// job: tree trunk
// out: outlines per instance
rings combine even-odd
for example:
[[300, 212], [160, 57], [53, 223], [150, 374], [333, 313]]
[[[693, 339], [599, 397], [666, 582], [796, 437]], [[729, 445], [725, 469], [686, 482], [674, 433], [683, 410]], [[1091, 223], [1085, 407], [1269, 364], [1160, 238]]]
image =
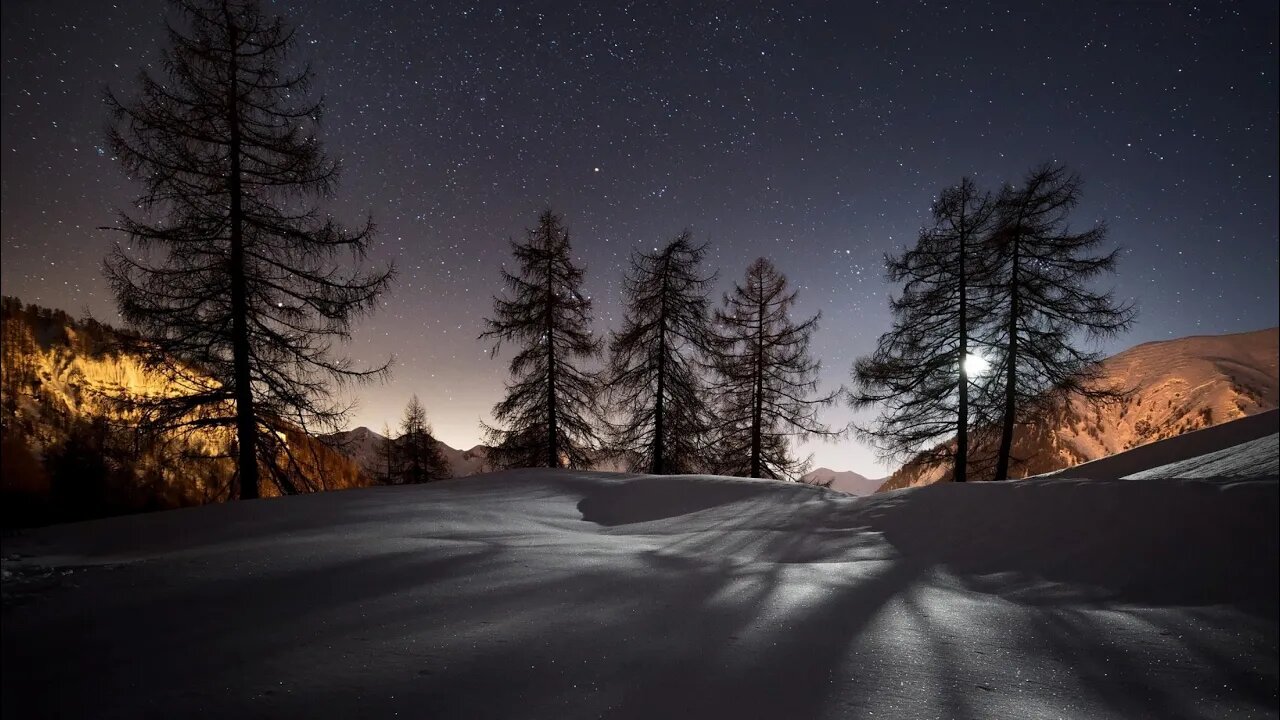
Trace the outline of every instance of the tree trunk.
[[762, 457], [763, 429], [763, 400], [764, 344], [763, 337], [765, 304], [764, 297], [763, 278], [757, 278], [757, 334], [754, 375], [751, 445], [751, 461], [750, 476], [754, 478], [763, 478]]
[[968, 374], [966, 366], [968, 337], [967, 332], [967, 291], [965, 254], [966, 250], [965, 232], [962, 226], [960, 234], [958, 289], [959, 295], [959, 345], [958, 350], [959, 372], [959, 388], [957, 427], [957, 445], [953, 475], [954, 482], [965, 482], [967, 478], [968, 452], [968, 417], [969, 387]]
[[1009, 465], [1013, 435], [1016, 406], [1016, 379], [1018, 314], [1019, 310], [1018, 299], [1019, 293], [1018, 289], [1019, 239], [1015, 236], [1013, 240], [1013, 249], [1011, 262], [1009, 323], [1007, 328], [1008, 336], [1008, 347], [1006, 361], [1006, 381], [1004, 411], [999, 449], [995, 471], [993, 480], [1000, 481], [1008, 479]]
[[548, 257], [547, 264], [547, 290], [548, 294], [545, 324], [546, 338], [548, 350], [548, 384], [547, 388], [548, 420], [547, 468], [560, 468], [558, 441], [556, 382], [556, 364], [554, 334], [555, 288], [554, 275], [554, 256], [552, 252], [552, 239], [549, 233], [545, 240]]
[[228, 191], [230, 198], [230, 296], [232, 319], [232, 348], [238, 451], [237, 468], [240, 500], [260, 497], [260, 481], [257, 454], [257, 426], [252, 387], [248, 325], [248, 305], [243, 236], [243, 218], [241, 176], [241, 146], [238, 99], [237, 32], [228, 10], [225, 14], [230, 40], [229, 83], [227, 105], [227, 119], [230, 133]]
[[665, 454], [664, 416], [665, 410], [664, 396], [665, 392], [666, 350], [666, 306], [669, 270], [669, 255], [663, 261], [658, 325], [659, 337], [656, 396], [655, 403], [654, 437], [653, 456], [651, 466], [651, 474], [666, 474]]
[[385, 484], [389, 485], [394, 484], [393, 449], [393, 440], [390, 436], [390, 432], [388, 430], [387, 439], [384, 445], [386, 465]]

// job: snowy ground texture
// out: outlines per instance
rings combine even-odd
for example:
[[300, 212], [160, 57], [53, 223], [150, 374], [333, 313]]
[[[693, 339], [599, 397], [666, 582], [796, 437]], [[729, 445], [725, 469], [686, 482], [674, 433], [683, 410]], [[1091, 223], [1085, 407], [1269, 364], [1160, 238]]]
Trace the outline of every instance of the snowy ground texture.
[[[857, 499], [806, 486], [711, 477], [656, 477], [518, 470], [416, 487], [377, 488], [167, 512], [33, 531], [4, 541], [3, 704], [4, 717], [571, 718], [1275, 718], [1278, 704], [1278, 498], [1272, 438], [1270, 467], [1254, 477], [1233, 464], [1225, 478], [1041, 479], [998, 484], [938, 485]], [[1254, 459], [1266, 454], [1249, 445], [1240, 454]]]

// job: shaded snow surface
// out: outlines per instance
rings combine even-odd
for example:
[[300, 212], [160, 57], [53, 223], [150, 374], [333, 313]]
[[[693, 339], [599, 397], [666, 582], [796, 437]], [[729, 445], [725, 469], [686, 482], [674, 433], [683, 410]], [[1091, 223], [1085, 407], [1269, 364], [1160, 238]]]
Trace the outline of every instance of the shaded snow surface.
[[578, 472], [515, 471], [414, 487], [375, 488], [198, 508], [45, 529], [6, 539], [3, 668], [4, 717], [575, 718], [1274, 718], [1277, 706], [1277, 478], [1111, 480], [1037, 479], [1002, 484], [940, 485], [856, 498], [794, 484], [709, 477], [650, 477]]

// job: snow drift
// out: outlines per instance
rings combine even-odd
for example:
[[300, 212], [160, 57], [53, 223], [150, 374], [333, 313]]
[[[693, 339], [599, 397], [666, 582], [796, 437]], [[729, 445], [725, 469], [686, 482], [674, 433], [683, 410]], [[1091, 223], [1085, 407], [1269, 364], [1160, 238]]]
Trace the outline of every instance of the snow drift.
[[1278, 485], [1272, 465], [1247, 473], [1237, 462], [1230, 478], [1036, 479], [1012, 483], [946, 484], [854, 498], [799, 484], [702, 476], [658, 477], [584, 472], [514, 471], [426, 485], [366, 489], [205, 507], [41, 529], [4, 543], [3, 704], [6, 716], [110, 717], [807, 718], [1215, 718], [1275, 715], [1278, 689]]

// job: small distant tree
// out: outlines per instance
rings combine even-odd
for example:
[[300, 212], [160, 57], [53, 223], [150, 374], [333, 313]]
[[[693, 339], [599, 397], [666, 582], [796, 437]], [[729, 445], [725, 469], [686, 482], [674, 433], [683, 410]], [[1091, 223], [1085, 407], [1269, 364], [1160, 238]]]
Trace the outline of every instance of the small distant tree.
[[408, 403], [401, 424], [401, 433], [396, 442], [396, 454], [398, 458], [398, 482], [405, 484], [414, 484], [449, 478], [451, 474], [448, 463], [437, 442], [432, 435], [425, 411], [418, 398], [415, 394]]
[[997, 205], [989, 193], [981, 192], [968, 178], [945, 190], [932, 207], [932, 224], [922, 231], [913, 249], [884, 259], [889, 282], [902, 284], [901, 295], [889, 299], [893, 328], [880, 337], [874, 353], [855, 362], [851, 398], [854, 409], [878, 408], [880, 412], [873, 427], [856, 429], [878, 447], [884, 459], [911, 459], [929, 465], [951, 461], [954, 481], [965, 482], [970, 461], [969, 428], [986, 417], [984, 404], [971, 413], [970, 354], [975, 352], [975, 337], [988, 311], [989, 271], [983, 259], [984, 243], [991, 231]]
[[834, 475], [823, 480], [816, 476], [811, 477], [807, 474], [804, 476], [800, 477], [798, 481], [805, 484], [809, 484], [817, 487], [831, 489], [836, 479]]
[[166, 375], [171, 394], [130, 399], [152, 430], [184, 430], [221, 427], [234, 430], [239, 497], [259, 497], [261, 464], [284, 493], [297, 490], [285, 424], [337, 430], [348, 408], [332, 402], [332, 384], [382, 377], [388, 365], [362, 369], [331, 354], [335, 343], [348, 339], [353, 319], [373, 310], [391, 278], [390, 270], [368, 274], [342, 270], [341, 257], [364, 258], [373, 227], [346, 231], [316, 206], [333, 193], [339, 167], [326, 157], [315, 134], [322, 106], [306, 99], [311, 79], [309, 68], [292, 71], [293, 32], [251, 0], [180, 0], [172, 4], [181, 21], [170, 29], [161, 78], [142, 72], [139, 96], [131, 102], [107, 95], [114, 120], [108, 140], [128, 173], [146, 188], [133, 206], [120, 214], [118, 228], [130, 238], [127, 246], [117, 245], [106, 261], [106, 272], [123, 318], [147, 339], [140, 345], [148, 366]]
[[993, 479], [1008, 479], [1015, 425], [1040, 412], [1047, 403], [1071, 394], [1097, 404], [1124, 398], [1126, 389], [1100, 385], [1100, 354], [1077, 348], [1076, 338], [1094, 341], [1117, 334], [1131, 327], [1136, 314], [1132, 304], [1117, 301], [1112, 292], [1099, 292], [1090, 287], [1101, 276], [1115, 270], [1119, 249], [1099, 252], [1106, 239], [1106, 227], [1101, 222], [1082, 232], [1071, 231], [1068, 217], [1079, 201], [1082, 185], [1079, 177], [1062, 166], [1044, 165], [1028, 173], [1021, 186], [1009, 189], [1000, 197], [999, 220], [990, 240], [988, 254], [994, 261], [993, 303], [990, 344], [997, 348], [999, 369], [1003, 380], [999, 443]]
[[65, 438], [46, 449], [44, 458], [50, 481], [50, 491], [56, 510], [63, 519], [80, 520], [109, 514], [113, 507], [113, 486], [118, 479], [108, 459], [108, 428], [104, 417], [68, 419]]
[[381, 450], [380, 464], [381, 468], [380, 479], [383, 484], [394, 484], [396, 477], [396, 469], [398, 465], [397, 442], [398, 438], [393, 435], [389, 425], [384, 422], [382, 432], [384, 439]]
[[820, 408], [832, 404], [838, 393], [816, 396], [820, 363], [809, 355], [811, 335], [818, 327], [819, 314], [797, 323], [789, 317], [797, 294], [788, 290], [786, 278], [766, 259], [759, 258], [748, 267], [744, 281], [723, 297], [723, 307], [715, 313], [716, 330], [711, 364], [716, 374], [711, 388], [717, 400], [711, 431], [715, 440], [715, 462], [721, 473], [759, 478], [794, 479], [805, 472], [809, 459], [795, 459], [789, 443], [790, 439], [834, 434], [816, 418]]
[[493, 340], [492, 353], [496, 355], [504, 341], [516, 343], [520, 349], [511, 361], [506, 396], [492, 411], [500, 427], [484, 426], [490, 446], [489, 461], [497, 468], [538, 467], [588, 468], [592, 462], [591, 452], [601, 445], [594, 421], [598, 418], [601, 388], [599, 378], [581, 365], [598, 357], [603, 344], [591, 332], [591, 301], [582, 292], [584, 269], [572, 260], [569, 234], [561, 217], [548, 209], [541, 214], [536, 227], [527, 231], [525, 241], [510, 243], [518, 269], [501, 273], [509, 295], [495, 297], [493, 314], [480, 338]]
[[661, 474], [688, 473], [704, 468], [710, 415], [706, 389], [702, 376], [702, 360], [708, 352], [711, 334], [709, 288], [715, 276], [700, 269], [707, 245], [692, 245], [690, 232], [685, 232], [654, 253], [635, 252], [622, 288], [626, 307], [621, 330], [613, 334], [610, 346], [610, 396], [623, 420], [613, 428], [616, 446], [624, 457], [632, 458], [633, 470]]

